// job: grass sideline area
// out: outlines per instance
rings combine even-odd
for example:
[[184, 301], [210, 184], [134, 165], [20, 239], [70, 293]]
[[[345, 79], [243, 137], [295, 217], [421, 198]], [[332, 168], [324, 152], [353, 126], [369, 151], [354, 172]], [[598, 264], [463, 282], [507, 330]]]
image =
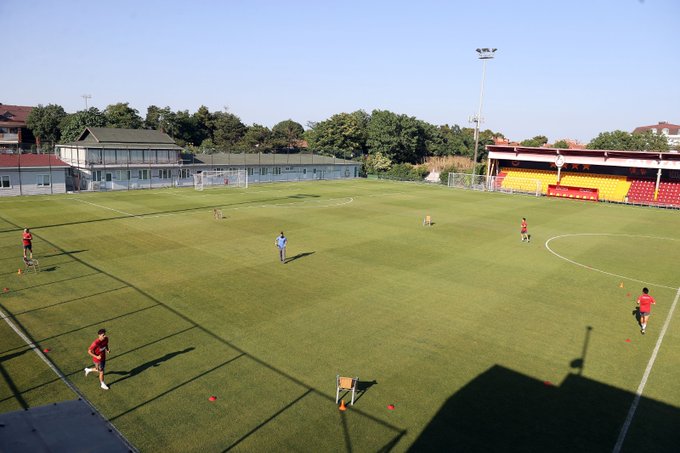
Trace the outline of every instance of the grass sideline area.
[[[624, 439], [622, 451], [674, 451], [680, 441], [680, 388], [676, 385], [680, 359], [680, 323], [671, 309], [679, 291], [680, 219], [678, 211], [456, 190], [444, 187], [370, 180], [259, 185], [244, 189], [178, 189], [24, 197], [0, 199], [0, 309], [42, 349], [58, 369], [141, 451], [185, 452], [190, 451], [612, 451], [638, 392], [645, 385]], [[4, 321], [0, 326], [0, 412], [9, 412], [76, 397]], [[82, 369], [91, 363], [86, 351], [101, 326], [107, 329], [112, 347], [105, 374], [111, 390], [101, 391], [93, 374], [86, 379]], [[355, 405], [340, 413], [335, 404], [335, 375], [359, 376], [361, 389]], [[21, 229], [31, 227], [35, 255], [43, 272], [16, 275], [21, 264]], [[642, 336], [632, 312], [643, 285], [656, 298], [646, 335]], [[273, 240], [283, 230], [288, 238], [288, 261], [281, 265]], [[520, 218], [527, 217], [532, 242], [520, 242]], [[213, 219], [215, 208], [223, 211], [224, 220]], [[424, 216], [431, 215], [433, 226], [422, 226]]]

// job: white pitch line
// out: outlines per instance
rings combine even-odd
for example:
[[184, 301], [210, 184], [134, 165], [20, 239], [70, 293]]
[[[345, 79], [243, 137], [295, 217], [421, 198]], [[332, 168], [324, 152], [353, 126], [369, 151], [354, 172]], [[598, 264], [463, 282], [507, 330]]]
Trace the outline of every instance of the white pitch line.
[[589, 270], [639, 283], [646, 285], [674, 290], [677, 288], [652, 282], [648, 282], [636, 279], [623, 275], [612, 273], [577, 262], [563, 256], [551, 249], [549, 245], [552, 240], [566, 237], [581, 236], [612, 236], [649, 238], [654, 239], [675, 241], [677, 239], [651, 236], [620, 234], [596, 233], [582, 233], [578, 234], [568, 234], [552, 237], [545, 241], [545, 246], [548, 251], [559, 258], [577, 266], [579, 266]]
[[679, 287], [670, 310], [667, 316], [652, 354], [637, 390], [635, 397], [628, 412], [626, 419], [622, 427], [615, 445], [613, 449], [613, 453], [618, 453], [620, 452], [628, 431], [633, 419], [644, 389], [650, 374], [670, 322], [678, 301], [680, 298], [680, 289]]
[[122, 214], [133, 217], [139, 217], [137, 215], [123, 211], [112, 208], [94, 203], [79, 199], [75, 198], [70, 198], [70, 200], [73, 200], [100, 208], [109, 210]]

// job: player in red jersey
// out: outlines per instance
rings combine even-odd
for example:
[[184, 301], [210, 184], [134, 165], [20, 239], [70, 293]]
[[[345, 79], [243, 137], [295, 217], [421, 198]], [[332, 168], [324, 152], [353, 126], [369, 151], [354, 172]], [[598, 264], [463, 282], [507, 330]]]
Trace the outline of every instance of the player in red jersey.
[[646, 331], [647, 321], [651, 311], [651, 305], [655, 304], [654, 298], [648, 294], [649, 292], [648, 288], [644, 287], [642, 291], [644, 293], [638, 297], [637, 302], [639, 309], [641, 332], [644, 335]]
[[108, 347], [109, 340], [105, 329], [100, 329], [98, 332], [98, 338], [94, 340], [88, 349], [88, 353], [92, 358], [94, 364], [94, 368], [84, 368], [86, 377], [90, 372], [97, 371], [99, 374], [100, 387], [106, 391], [110, 388], [104, 383], [104, 372], [107, 352], [109, 352], [109, 345]]
[[526, 220], [526, 218], [522, 218], [521, 227], [521, 241], [524, 242], [525, 240], [530, 243], [530, 238], [528, 232], [528, 226]]
[[[32, 259], [32, 234], [31, 234], [29, 229], [27, 227], [23, 232], [22, 243], [23, 241], [23, 256], [25, 260], [27, 258]], [[31, 255], [27, 257], [27, 252]]]

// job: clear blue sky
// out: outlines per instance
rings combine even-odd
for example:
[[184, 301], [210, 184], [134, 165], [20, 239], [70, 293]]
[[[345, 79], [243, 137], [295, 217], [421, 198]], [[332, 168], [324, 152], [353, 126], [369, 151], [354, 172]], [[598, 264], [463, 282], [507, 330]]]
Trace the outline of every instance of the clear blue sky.
[[89, 105], [103, 109], [111, 103], [127, 102], [144, 116], [149, 105], [194, 112], [203, 104], [213, 111], [226, 107], [248, 125], [255, 123], [270, 126], [288, 118], [305, 125], [310, 121], [322, 121], [337, 113], [378, 109], [404, 114], [435, 124], [468, 125], [468, 117], [477, 112], [483, 67], [474, 50], [479, 47], [498, 47], [496, 58], [487, 63], [481, 126], [503, 133], [513, 141], [544, 134], [552, 141], [570, 137], [586, 143], [602, 131], [626, 130], [663, 121], [680, 124], [680, 0], [462, 1], [411, 1], [189, 0], [0, 0], [4, 55], [0, 75], [0, 103], [30, 105], [56, 103], [71, 113], [84, 108], [83, 94], [90, 94]]

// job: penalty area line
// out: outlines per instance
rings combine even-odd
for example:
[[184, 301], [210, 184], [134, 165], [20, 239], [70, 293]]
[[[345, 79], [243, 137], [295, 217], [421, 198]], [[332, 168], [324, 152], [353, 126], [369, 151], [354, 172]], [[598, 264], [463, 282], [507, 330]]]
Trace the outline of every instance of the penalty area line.
[[625, 421], [622, 427], [615, 445], [613, 449], [613, 453], [620, 453], [622, 447], [638, 406], [643, 392], [660, 348], [666, 332], [680, 296], [680, 288], [678, 288], [675, 298], [663, 326], [650, 359], [648, 363], [629, 410]]

